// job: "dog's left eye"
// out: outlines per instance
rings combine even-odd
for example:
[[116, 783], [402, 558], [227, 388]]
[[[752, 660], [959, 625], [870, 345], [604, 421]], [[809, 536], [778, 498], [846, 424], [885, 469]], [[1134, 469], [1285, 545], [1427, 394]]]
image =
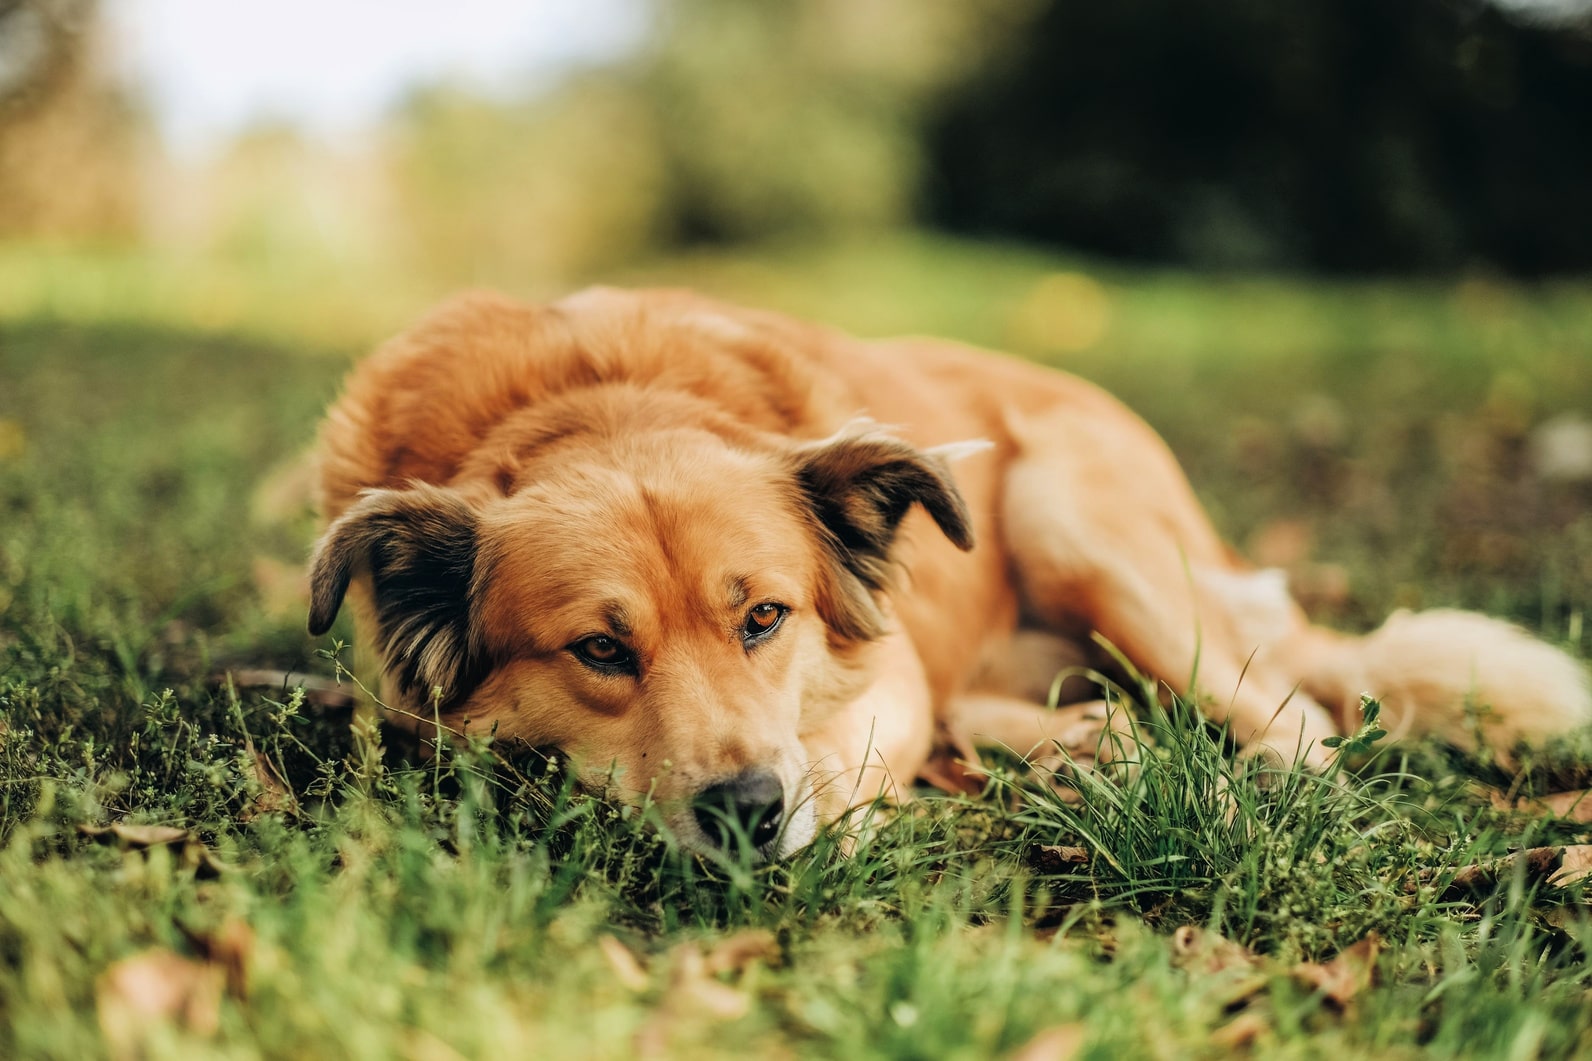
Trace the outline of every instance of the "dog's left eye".
[[633, 671], [635, 664], [634, 654], [620, 642], [607, 636], [598, 635], [585, 638], [569, 646], [569, 650], [583, 663], [601, 672]]
[[789, 610], [786, 606], [774, 603], [765, 603], [752, 608], [748, 613], [742, 631], [743, 642], [749, 646], [771, 635], [780, 625]]

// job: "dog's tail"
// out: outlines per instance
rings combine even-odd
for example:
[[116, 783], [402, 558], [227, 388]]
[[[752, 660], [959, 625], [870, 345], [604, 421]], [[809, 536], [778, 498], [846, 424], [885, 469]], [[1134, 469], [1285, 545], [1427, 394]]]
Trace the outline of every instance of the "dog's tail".
[[1585, 668], [1570, 656], [1510, 624], [1471, 612], [1444, 609], [1421, 612], [1396, 611], [1378, 630], [1359, 638], [1311, 626], [1296, 643], [1296, 665], [1302, 689], [1333, 710], [1343, 731], [1352, 733], [1359, 723], [1358, 706], [1362, 692], [1382, 701], [1384, 725], [1393, 736], [1433, 735], [1465, 749], [1488, 745], [1507, 763], [1510, 749], [1520, 742], [1537, 743], [1592, 723], [1592, 689]]

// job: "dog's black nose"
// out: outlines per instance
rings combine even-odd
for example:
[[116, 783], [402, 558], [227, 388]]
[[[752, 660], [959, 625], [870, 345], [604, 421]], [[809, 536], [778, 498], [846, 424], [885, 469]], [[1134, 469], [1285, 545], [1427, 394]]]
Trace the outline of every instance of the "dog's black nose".
[[735, 830], [742, 831], [754, 848], [762, 848], [778, 836], [783, 814], [783, 790], [779, 779], [767, 769], [754, 768], [703, 789], [692, 802], [695, 815], [705, 834], [725, 848], [732, 847]]

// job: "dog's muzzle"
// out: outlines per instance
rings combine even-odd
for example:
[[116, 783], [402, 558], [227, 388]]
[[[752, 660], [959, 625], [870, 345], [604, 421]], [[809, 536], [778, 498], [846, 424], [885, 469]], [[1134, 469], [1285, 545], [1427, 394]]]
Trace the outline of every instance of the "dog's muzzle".
[[702, 790], [692, 801], [694, 815], [706, 838], [725, 850], [734, 850], [739, 836], [744, 836], [751, 847], [759, 851], [767, 849], [779, 835], [785, 816], [783, 787], [775, 774], [765, 768], [752, 768]]

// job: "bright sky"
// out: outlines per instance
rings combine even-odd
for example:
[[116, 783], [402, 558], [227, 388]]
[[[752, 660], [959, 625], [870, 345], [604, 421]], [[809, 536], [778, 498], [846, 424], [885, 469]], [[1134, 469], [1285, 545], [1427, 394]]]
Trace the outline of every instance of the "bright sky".
[[413, 83], [455, 77], [488, 91], [537, 85], [573, 64], [616, 56], [640, 43], [647, 26], [647, 0], [287, 0], [114, 0], [105, 6], [117, 52], [144, 89], [162, 127], [180, 151], [202, 150], [259, 117], [285, 118], [322, 134], [337, 134], [369, 125]]

